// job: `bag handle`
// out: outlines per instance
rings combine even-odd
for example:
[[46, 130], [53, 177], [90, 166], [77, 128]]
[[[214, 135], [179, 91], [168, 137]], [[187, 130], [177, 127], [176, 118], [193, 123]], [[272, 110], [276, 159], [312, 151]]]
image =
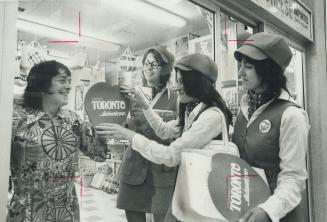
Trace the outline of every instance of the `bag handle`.
[[227, 126], [225, 118], [225, 116], [222, 111], [218, 108], [217, 109], [220, 114], [221, 114], [222, 124], [222, 139], [224, 143], [224, 146], [227, 147], [229, 141], [228, 136]]

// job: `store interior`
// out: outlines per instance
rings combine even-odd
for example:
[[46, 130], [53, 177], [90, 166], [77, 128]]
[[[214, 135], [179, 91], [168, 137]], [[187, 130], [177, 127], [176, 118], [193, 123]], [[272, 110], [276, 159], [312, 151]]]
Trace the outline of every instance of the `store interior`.
[[[217, 62], [219, 69], [219, 75], [216, 86], [235, 115], [237, 111], [239, 98], [244, 93], [241, 88], [241, 81], [237, 79], [238, 65], [232, 54], [243, 41], [254, 32], [255, 27], [251, 27], [239, 22], [229, 15], [221, 11], [219, 17], [212, 12], [187, 0], [97, 0], [48, 0], [26, 1], [19, 1], [17, 45], [15, 84], [14, 88], [15, 102], [19, 103], [26, 84], [26, 77], [31, 66], [38, 60], [56, 60], [68, 66], [72, 73], [72, 87], [67, 108], [77, 112], [84, 121], [88, 120], [83, 104], [85, 94], [92, 85], [98, 82], [108, 82], [112, 85], [118, 84], [122, 74], [131, 76], [132, 84], [139, 85], [142, 72], [142, 55], [148, 48], [158, 45], [165, 46], [178, 59], [190, 53], [201, 53], [210, 56]], [[108, 144], [109, 151], [106, 162], [98, 163], [80, 155], [80, 174], [83, 178], [83, 185], [77, 179], [76, 186], [81, 192], [80, 198], [82, 222], [96, 221], [108, 221], [115, 222], [126, 221], [123, 211], [115, 208], [116, 193], [119, 188], [118, 183], [119, 166], [124, 152], [124, 144]], [[296, 87], [301, 85], [301, 80], [295, 80], [294, 93], [296, 97]], [[291, 67], [289, 75], [302, 71]], [[174, 73], [170, 82], [170, 87], [174, 85]], [[300, 54], [293, 66], [302, 59]], [[35, 58], [31, 58], [28, 53], [33, 53]]]

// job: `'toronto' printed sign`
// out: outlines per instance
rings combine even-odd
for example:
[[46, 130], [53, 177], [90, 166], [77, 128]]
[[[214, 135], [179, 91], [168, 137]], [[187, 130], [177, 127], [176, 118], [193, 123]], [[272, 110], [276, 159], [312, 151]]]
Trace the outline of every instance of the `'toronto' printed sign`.
[[89, 118], [93, 125], [97, 125], [101, 123], [113, 123], [122, 124], [126, 119], [129, 109], [129, 102], [120, 92], [119, 85], [111, 86], [109, 83], [103, 82], [97, 83], [90, 87], [85, 96], [84, 105]]
[[247, 163], [243, 159], [227, 154], [219, 153], [212, 156], [212, 170], [209, 175], [208, 180], [209, 190], [213, 202], [218, 211], [227, 219], [230, 221], [236, 221], [249, 210], [264, 202], [270, 195], [269, 187], [268, 186], [257, 172]]

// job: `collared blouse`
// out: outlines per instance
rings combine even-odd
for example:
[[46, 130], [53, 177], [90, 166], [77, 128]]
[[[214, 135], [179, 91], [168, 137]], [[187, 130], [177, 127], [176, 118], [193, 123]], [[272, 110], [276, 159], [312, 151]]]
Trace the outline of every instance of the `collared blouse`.
[[42, 111], [15, 106], [13, 116], [11, 160], [11, 175], [14, 186], [14, 193], [9, 206], [9, 221], [21, 221], [29, 219], [34, 222], [41, 221], [74, 221], [79, 221], [79, 210], [77, 198], [73, 182], [75, 178], [75, 174], [78, 169], [78, 155], [80, 151], [92, 159], [98, 161], [104, 161], [106, 157], [107, 147], [106, 141], [103, 137], [95, 139], [91, 124], [83, 123], [76, 113], [61, 108], [54, 116], [50, 116]]
[[[258, 206], [265, 210], [273, 222], [278, 222], [280, 218], [282, 218], [299, 204], [301, 200], [301, 193], [305, 188], [305, 182], [307, 178], [306, 163], [306, 158], [305, 160], [308, 144], [308, 135], [310, 127], [307, 113], [301, 108], [290, 106], [284, 112], [281, 119], [279, 145], [280, 149], [279, 154], [281, 171], [278, 176], [277, 181], [277, 186], [272, 195], [263, 203]], [[248, 121], [247, 127], [265, 110], [272, 101], [270, 101], [259, 108], [254, 112], [250, 119], [248, 119], [248, 103], [247, 94], [241, 99], [240, 110]], [[279, 98], [283, 100], [292, 101], [288, 93], [283, 90]]]

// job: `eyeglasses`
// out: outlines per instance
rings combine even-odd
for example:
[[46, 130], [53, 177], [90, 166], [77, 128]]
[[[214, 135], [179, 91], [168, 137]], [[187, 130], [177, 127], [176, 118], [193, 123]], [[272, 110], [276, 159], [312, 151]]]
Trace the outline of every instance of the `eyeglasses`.
[[146, 62], [144, 63], [144, 67], [148, 67], [151, 66], [151, 68], [156, 69], [157, 69], [162, 66], [162, 64], [156, 61], [151, 61], [153, 62]]

